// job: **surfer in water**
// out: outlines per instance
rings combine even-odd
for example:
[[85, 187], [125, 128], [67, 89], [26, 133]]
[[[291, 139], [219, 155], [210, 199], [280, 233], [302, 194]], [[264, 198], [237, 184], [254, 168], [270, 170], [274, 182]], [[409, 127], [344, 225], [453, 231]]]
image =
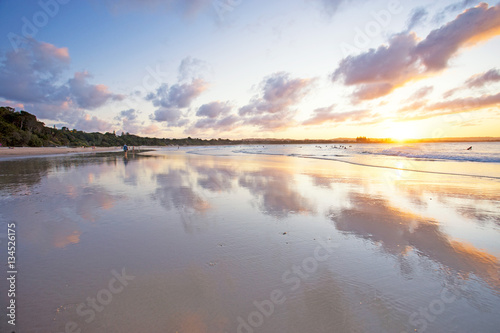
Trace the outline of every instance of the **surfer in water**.
[[472, 150], [472, 146], [471, 145], [468, 149], [467, 147], [467, 150]]

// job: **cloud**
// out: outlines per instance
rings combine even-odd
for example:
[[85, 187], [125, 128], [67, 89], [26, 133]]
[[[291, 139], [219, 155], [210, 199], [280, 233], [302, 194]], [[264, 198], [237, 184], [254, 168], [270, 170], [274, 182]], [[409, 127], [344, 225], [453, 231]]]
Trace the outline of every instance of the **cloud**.
[[207, 104], [202, 105], [198, 110], [196, 114], [198, 116], [205, 116], [211, 118], [216, 118], [222, 115], [226, 114], [230, 112], [232, 108], [233, 107], [228, 104], [228, 102], [224, 103], [217, 101], [216, 102], [212, 102]]
[[86, 72], [76, 72], [73, 78], [68, 81], [69, 89], [71, 95], [78, 105], [80, 107], [86, 109], [94, 109], [100, 107], [110, 100], [119, 101], [124, 99], [124, 95], [115, 94], [111, 93], [106, 86], [101, 84], [97, 85], [88, 84], [87, 79], [91, 77], [90, 73]]
[[420, 41], [414, 33], [401, 33], [393, 36], [389, 41], [388, 45], [383, 45], [376, 49], [372, 49], [359, 55], [343, 58], [332, 75], [332, 81], [342, 80], [345, 85], [355, 85], [359, 87], [354, 93], [355, 99], [372, 99], [388, 94], [398, 87], [403, 85], [409, 81], [429, 75], [447, 68], [449, 60], [463, 48], [474, 45], [479, 42], [500, 34], [500, 5], [489, 7], [484, 2], [476, 7], [471, 8], [459, 15], [452, 21], [435, 30], [431, 31], [425, 39]]
[[343, 79], [344, 85], [361, 85], [359, 89], [355, 92], [355, 97], [367, 99], [375, 98], [390, 93], [395, 87], [403, 84], [420, 73], [420, 69], [416, 57], [413, 53], [418, 39], [414, 33], [408, 34], [399, 34], [392, 37], [388, 45], [381, 46], [377, 49], [371, 49], [367, 52], [356, 56], [348, 56], [342, 60], [332, 76], [332, 80], [336, 80]]
[[437, 13], [433, 19], [433, 21], [438, 23], [442, 22], [447, 15], [450, 14], [456, 13], [457, 11], [461, 11], [466, 8], [470, 7], [479, 3], [481, 1], [473, 0], [461, 0], [463, 1], [456, 2], [446, 6], [446, 7], [439, 12]]
[[[424, 107], [428, 102], [427, 98], [422, 100], [418, 100], [411, 103], [400, 108], [398, 112], [401, 114], [402, 113], [415, 111], [420, 109]], [[410, 100], [410, 99], [411, 98], [407, 99]]]
[[147, 135], [156, 135], [160, 133], [161, 133], [161, 129], [155, 124], [150, 124], [142, 129], [142, 132]]
[[448, 101], [441, 102], [429, 105], [426, 108], [426, 110], [433, 111], [437, 111], [447, 109], [447, 110], [458, 111], [462, 112], [467, 111], [475, 110], [495, 106], [500, 108], [500, 93], [493, 95], [483, 95], [479, 97], [475, 97], [461, 98]]
[[500, 81], [500, 71], [494, 68], [486, 72], [473, 75], [467, 79], [461, 87], [457, 87], [447, 91], [443, 94], [443, 98], [448, 98], [457, 92], [462, 90], [480, 88], [484, 86], [489, 83], [496, 82]]
[[118, 116], [115, 117], [116, 120], [127, 119], [125, 120], [131, 121], [135, 121], [137, 118], [138, 111], [134, 109], [127, 109], [129, 110], [124, 110], [120, 112]]
[[88, 114], [85, 114], [85, 115], [76, 121], [75, 126], [78, 130], [80, 130], [88, 132], [101, 132], [110, 131], [112, 128], [112, 124], [95, 116], [92, 116]]
[[80, 120], [85, 118], [84, 109], [94, 109], [111, 100], [122, 100], [123, 96], [111, 93], [105, 85], [95, 85], [88, 83], [89, 72], [75, 73], [73, 78], [67, 80], [64, 76], [69, 68], [70, 58], [68, 49], [32, 39], [27, 39], [26, 44], [16, 52], [12, 51], [6, 53], [0, 63], [0, 97], [4, 98], [23, 105], [24, 109], [34, 114], [39, 118], [66, 122], [71, 127], [78, 128], [77, 123], [86, 124]]
[[191, 105], [192, 101], [208, 88], [208, 84], [203, 79], [193, 79], [191, 83], [179, 84], [175, 84], [170, 87], [165, 83], [160, 86], [155, 93], [149, 94], [145, 99], [152, 102], [158, 109], [152, 114], [150, 118], [157, 121], [164, 122], [173, 127], [180, 127], [185, 125], [188, 121], [184, 118], [186, 114], [181, 109], [187, 108]]
[[443, 94], [443, 98], [445, 98], [445, 99], [450, 97], [458, 91], [461, 89], [459, 88], [454, 88], [449, 90], [444, 93]]
[[326, 13], [330, 17], [337, 13], [338, 10], [345, 5], [355, 2], [354, 0], [319, 0], [320, 3], [322, 8], [322, 13]]
[[200, 73], [197, 69], [203, 62], [200, 60], [187, 57], [182, 60], [179, 69], [179, 81], [191, 76], [191, 82], [183, 82], [180, 81], [170, 86], [166, 83], [162, 83], [155, 92], [149, 94], [144, 98], [158, 108], [150, 116], [151, 120], [162, 122], [166, 122], [169, 127], [180, 127], [185, 125], [189, 122], [186, 118], [188, 111], [187, 109], [195, 99], [208, 89], [209, 85], [204, 79], [196, 76]]
[[156, 93], [150, 93], [145, 99], [152, 102], [154, 106], [166, 108], [184, 108], [189, 107], [192, 101], [208, 88], [208, 84], [202, 79], [193, 79], [191, 83], [181, 84], [175, 84], [170, 87], [164, 82], [157, 90]]
[[17, 53], [13, 51], [7, 52], [0, 64], [0, 94], [1, 97], [23, 103], [29, 103], [47, 101], [64, 100], [64, 96], [58, 94], [59, 88], [57, 83], [60, 78], [63, 71], [69, 68], [70, 58], [67, 48], [58, 48], [51, 44], [38, 42], [34, 40], [29, 40], [25, 48], [19, 49]]
[[421, 88], [412, 94], [407, 100], [408, 101], [416, 101], [421, 100], [428, 95], [433, 92], [434, 88], [431, 86], [426, 86]]
[[272, 114], [268, 114], [256, 115], [252, 117], [243, 119], [243, 125], [246, 125], [258, 127], [262, 130], [279, 130], [289, 128], [298, 125], [294, 118], [296, 114], [296, 110], [289, 110], [291, 111]]
[[353, 93], [354, 103], [362, 100], [374, 99], [388, 94], [394, 90], [395, 86], [391, 84], [387, 83], [375, 83], [367, 85], [363, 85]]
[[138, 123], [134, 121], [131, 121], [127, 119], [123, 119], [121, 126], [122, 133], [123, 132], [131, 134], [136, 134], [141, 132], [142, 130], [142, 126]]
[[290, 78], [290, 74], [283, 72], [277, 72], [263, 79], [261, 83], [261, 94], [254, 96], [248, 104], [239, 109], [239, 115], [243, 117], [244, 124], [260, 127], [264, 129], [271, 129], [282, 128], [290, 126], [297, 109], [292, 108], [300, 102], [305, 95], [309, 92], [313, 79]]
[[215, 131], [227, 131], [235, 128], [235, 126], [240, 120], [240, 118], [234, 115], [229, 115], [220, 119], [206, 118], [200, 119], [193, 124], [194, 129], [209, 129]]
[[410, 18], [408, 19], [407, 26], [407, 30], [405, 31], [409, 32], [416, 26], [420, 24], [427, 18], [428, 14], [427, 10], [423, 7], [417, 7], [412, 10]]
[[181, 62], [178, 68], [178, 81], [192, 80], [196, 78], [202, 78], [206, 73], [210, 71], [210, 67], [207, 62], [196, 58], [190, 57], [185, 57]]
[[404, 121], [413, 120], [425, 119], [443, 115], [458, 113], [475, 111], [494, 107], [498, 110], [500, 106], [500, 93], [493, 95], [484, 95], [477, 97], [459, 98], [447, 101], [430, 104], [423, 103], [414, 105], [414, 108], [407, 107], [400, 109], [399, 113], [403, 117], [399, 119]]
[[417, 46], [415, 52], [429, 71], [434, 71], [441, 70], [447, 67], [448, 61], [461, 47], [474, 45], [483, 40], [488, 39], [496, 35], [500, 34], [500, 4], [489, 8], [487, 3], [482, 3], [475, 7], [471, 8], [460, 14], [457, 18], [438, 29], [434, 30], [421, 42]]
[[180, 109], [176, 108], [159, 108], [151, 115], [151, 119], [160, 122], [165, 122], [171, 127], [181, 127], [187, 124], [189, 120], [185, 119], [185, 114]]
[[313, 116], [302, 123], [304, 125], [320, 125], [329, 122], [339, 123], [349, 121], [358, 122], [373, 117], [370, 110], [357, 110], [345, 112], [333, 112], [335, 105], [330, 105], [332, 106], [321, 108], [315, 109], [313, 112]]
[[76, 128], [74, 125], [75, 122], [84, 115], [84, 111], [76, 107], [71, 100], [67, 100], [69, 101], [57, 102], [31, 103], [25, 104], [25, 110], [36, 115], [40, 119], [58, 120], [67, 123], [71, 127]]
[[20, 103], [18, 103], [8, 100], [0, 100], [0, 106], [8, 106], [15, 109], [19, 109], [23, 110], [24, 108], [24, 104]]
[[114, 119], [119, 121], [118, 125], [120, 125], [123, 132], [131, 133], [136, 134], [143, 132], [144, 128], [144, 123], [139, 123], [138, 119], [138, 115], [140, 112], [134, 109], [130, 109], [126, 110], [121, 110], [118, 114]]
[[466, 87], [471, 88], [477, 88], [482, 87], [488, 83], [492, 82], [496, 82], [500, 81], [500, 71], [497, 69], [490, 69], [490, 70], [484, 73], [474, 75], [468, 79], [465, 83]]
[[224, 102], [216, 101], [206, 104], [202, 105], [198, 110], [196, 114], [199, 117], [203, 117], [195, 122], [190, 129], [190, 131], [195, 131], [201, 129], [217, 131], [226, 131], [231, 130], [235, 128], [237, 123], [241, 121], [241, 119], [235, 115], [229, 114], [233, 108], [228, 102]]

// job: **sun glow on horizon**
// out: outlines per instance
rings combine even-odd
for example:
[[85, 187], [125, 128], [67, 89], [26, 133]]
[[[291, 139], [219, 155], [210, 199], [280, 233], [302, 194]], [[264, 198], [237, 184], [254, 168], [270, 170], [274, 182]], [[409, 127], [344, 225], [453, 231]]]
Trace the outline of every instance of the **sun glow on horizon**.
[[403, 141], [411, 139], [418, 139], [421, 135], [419, 128], [414, 124], [416, 123], [393, 123], [388, 129], [388, 137], [396, 141]]

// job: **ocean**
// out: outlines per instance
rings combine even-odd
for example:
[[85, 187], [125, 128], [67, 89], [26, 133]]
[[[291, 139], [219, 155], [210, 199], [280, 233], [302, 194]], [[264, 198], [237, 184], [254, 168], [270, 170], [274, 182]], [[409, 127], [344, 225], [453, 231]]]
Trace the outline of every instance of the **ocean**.
[[[332, 160], [368, 166], [400, 169], [405, 170], [473, 176], [488, 177], [500, 179], [500, 142], [461, 142], [457, 143], [429, 143], [407, 144], [342, 144], [274, 145], [259, 145], [193, 148], [185, 148], [189, 153], [221, 155], [254, 154], [275, 155]], [[466, 149], [472, 147], [471, 151]]]

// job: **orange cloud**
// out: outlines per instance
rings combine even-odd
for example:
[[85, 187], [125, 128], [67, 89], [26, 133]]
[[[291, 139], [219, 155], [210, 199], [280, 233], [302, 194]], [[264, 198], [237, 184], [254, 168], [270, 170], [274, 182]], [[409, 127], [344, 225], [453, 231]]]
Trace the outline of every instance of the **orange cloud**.
[[383, 45], [376, 49], [372, 49], [356, 56], [349, 56], [343, 59], [332, 75], [332, 81], [342, 80], [345, 85], [355, 85], [359, 87], [354, 93], [355, 99], [362, 100], [374, 99], [391, 93], [394, 89], [403, 85], [412, 80], [420, 79], [425, 76], [433, 74], [447, 68], [449, 60], [465, 47], [471, 46], [500, 34], [500, 4], [490, 7], [486, 3], [482, 3], [477, 6], [467, 10], [445, 25], [430, 32], [426, 38], [420, 41], [414, 33], [401, 33], [394, 36], [390, 39], [388, 45]]
[[458, 113], [475, 111], [490, 108], [500, 109], [500, 93], [493, 95], [484, 95], [477, 97], [460, 98], [448, 101], [440, 102], [428, 105], [424, 101], [416, 102], [400, 109], [398, 112], [401, 118], [397, 120], [401, 121], [418, 120], [430, 118], [438, 116]]

